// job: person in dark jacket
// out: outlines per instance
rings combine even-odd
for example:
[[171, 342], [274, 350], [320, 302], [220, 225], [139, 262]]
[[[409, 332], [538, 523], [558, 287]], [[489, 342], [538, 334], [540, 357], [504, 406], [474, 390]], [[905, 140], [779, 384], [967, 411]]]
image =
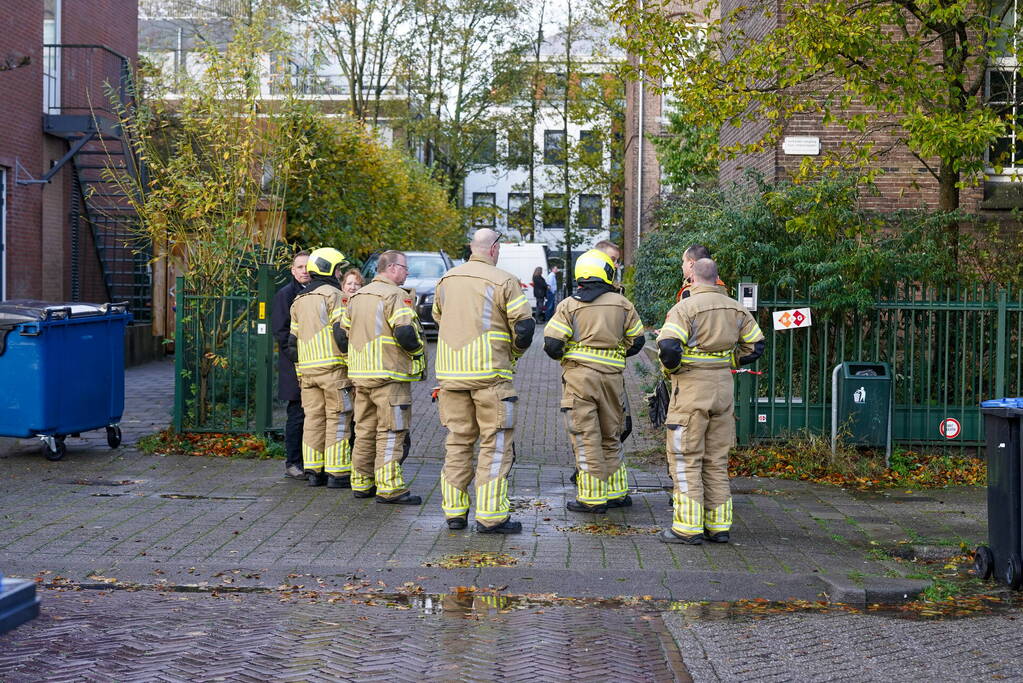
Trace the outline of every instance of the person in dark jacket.
[[537, 315], [541, 320], [545, 320], [545, 304], [548, 293], [548, 287], [542, 273], [542, 267], [537, 266], [534, 271], [532, 278], [533, 291], [536, 302]]
[[[278, 353], [278, 398], [287, 402], [285, 433], [285, 447], [286, 453], [285, 476], [300, 479], [306, 478], [302, 462], [302, 440], [304, 413], [301, 402], [301, 394], [294, 363], [283, 353]], [[294, 255], [291, 268], [292, 280], [277, 291], [272, 302], [271, 319], [273, 335], [281, 351], [287, 346], [290, 333], [290, 309], [295, 298], [304, 285], [311, 280], [306, 268], [310, 252], [304, 249]]]

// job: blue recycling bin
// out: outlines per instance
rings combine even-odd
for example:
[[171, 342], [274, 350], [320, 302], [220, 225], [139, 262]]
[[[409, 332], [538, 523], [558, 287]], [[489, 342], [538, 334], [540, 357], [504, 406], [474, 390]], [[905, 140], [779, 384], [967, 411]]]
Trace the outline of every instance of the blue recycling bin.
[[109, 447], [116, 448], [121, 442], [120, 422], [124, 406], [124, 329], [131, 319], [125, 304], [48, 303], [35, 301], [13, 300], [0, 303], [0, 436], [22, 438], [41, 437], [48, 460], [60, 460], [65, 454], [64, 437], [105, 427]]

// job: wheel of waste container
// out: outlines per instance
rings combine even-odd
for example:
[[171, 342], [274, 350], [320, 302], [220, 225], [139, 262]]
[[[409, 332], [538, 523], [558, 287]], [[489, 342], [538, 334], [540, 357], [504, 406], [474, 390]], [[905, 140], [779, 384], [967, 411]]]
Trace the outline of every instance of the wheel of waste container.
[[1019, 588], [1023, 577], [1023, 563], [1018, 555], [1011, 555], [1007, 560], [1003, 578], [1006, 585], [1015, 590]]
[[116, 425], [106, 427], [107, 440], [109, 447], [113, 449], [118, 447], [121, 443], [122, 439], [122, 435], [120, 427]]
[[54, 436], [54, 443], [55, 449], [51, 449], [47, 443], [44, 447], [44, 453], [47, 459], [51, 461], [60, 461], [66, 454], [65, 436]]
[[980, 546], [975, 550], [973, 566], [974, 572], [977, 577], [983, 579], [987, 579], [991, 576], [994, 562], [992, 552], [988, 546]]

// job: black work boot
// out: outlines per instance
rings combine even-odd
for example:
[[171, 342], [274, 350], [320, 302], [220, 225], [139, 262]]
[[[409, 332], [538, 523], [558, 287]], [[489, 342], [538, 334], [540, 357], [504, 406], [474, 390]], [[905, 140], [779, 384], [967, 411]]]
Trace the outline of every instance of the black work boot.
[[577, 500], [571, 500], [566, 503], [566, 508], [570, 511], [584, 513], [603, 514], [607, 512], [608, 506], [607, 504], [595, 505], [588, 505]]
[[409, 491], [395, 498], [385, 498], [377, 496], [376, 503], [398, 505], [420, 505], [422, 501], [420, 496], [411, 494]]
[[476, 529], [478, 533], [485, 534], [517, 534], [521, 533], [522, 527], [521, 522], [513, 521], [509, 518], [499, 525], [491, 527], [487, 527], [477, 520], [476, 525]]
[[665, 529], [657, 536], [661, 542], [672, 544], [699, 545], [703, 543], [703, 534], [698, 534], [687, 536], [681, 536], [676, 534], [670, 529]]
[[629, 494], [615, 499], [609, 499], [607, 502], [607, 509], [630, 507], [634, 504]]
[[446, 521], [447, 527], [452, 530], [459, 530], [467, 528], [467, 516], [460, 516], [456, 517], [447, 518]]
[[307, 474], [307, 485], [313, 487], [324, 486], [327, 482], [327, 476], [322, 472], [309, 471]]
[[353, 491], [353, 497], [363, 499], [374, 497], [376, 493], [376, 487], [374, 486], [369, 489], [364, 491]]
[[730, 539], [729, 530], [712, 533], [705, 533], [704, 535], [707, 540], [711, 542], [718, 543], [728, 543]]
[[351, 488], [350, 480], [350, 476], [346, 475], [335, 476], [333, 475], [328, 475], [326, 484], [327, 488], [338, 489], [347, 489]]

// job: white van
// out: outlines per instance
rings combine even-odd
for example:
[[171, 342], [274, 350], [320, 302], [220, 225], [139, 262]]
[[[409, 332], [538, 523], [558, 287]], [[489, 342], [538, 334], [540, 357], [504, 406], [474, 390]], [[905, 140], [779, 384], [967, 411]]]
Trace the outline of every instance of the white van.
[[535, 297], [533, 293], [532, 279], [535, 268], [540, 266], [545, 277], [548, 272], [548, 266], [545, 245], [537, 243], [501, 243], [497, 267], [514, 275], [518, 278], [523, 289], [523, 293], [530, 299], [530, 303], [535, 306]]

